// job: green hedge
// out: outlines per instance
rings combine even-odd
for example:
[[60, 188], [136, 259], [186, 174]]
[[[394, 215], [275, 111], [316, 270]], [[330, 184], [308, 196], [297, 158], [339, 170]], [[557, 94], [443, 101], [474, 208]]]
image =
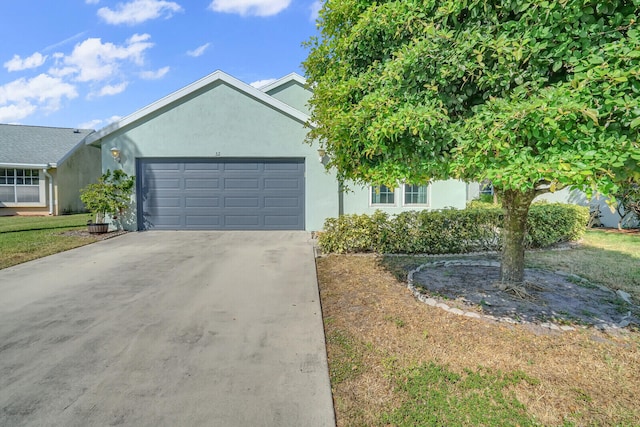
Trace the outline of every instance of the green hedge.
[[[324, 253], [352, 253], [356, 252], [445, 254], [501, 250], [502, 209], [496, 207], [472, 206], [462, 210], [448, 209], [440, 211], [409, 211], [391, 216], [380, 211], [370, 215], [344, 215], [338, 218], [326, 219], [323, 232], [319, 235], [319, 245]], [[529, 228], [525, 243], [528, 248], [540, 248], [563, 242], [579, 239], [584, 232], [589, 215], [588, 208], [574, 205], [562, 204], [537, 203], [532, 205], [529, 214]]]

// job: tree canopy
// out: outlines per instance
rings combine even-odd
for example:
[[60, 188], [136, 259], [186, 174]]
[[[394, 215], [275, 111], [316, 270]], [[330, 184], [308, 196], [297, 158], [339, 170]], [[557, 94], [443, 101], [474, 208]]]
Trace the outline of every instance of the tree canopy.
[[637, 28], [640, 2], [567, 0], [557, 2], [516, 0], [494, 1], [395, 1], [327, 0], [319, 17], [320, 37], [309, 41], [310, 55], [304, 64], [309, 81], [314, 87], [312, 119], [316, 126], [309, 137], [320, 140], [332, 155], [331, 163], [341, 177], [363, 182], [392, 183], [402, 179], [416, 183], [451, 177], [478, 181], [489, 178], [497, 189], [548, 191], [569, 185], [610, 194], [615, 188], [615, 176], [639, 176], [640, 150], [637, 138], [640, 121], [640, 34]]
[[415, 185], [437, 179], [458, 178], [467, 181], [489, 180], [502, 196], [505, 213], [505, 249], [503, 253], [503, 279], [521, 282], [524, 254], [522, 242], [526, 228], [526, 213], [535, 195], [569, 186], [610, 196], [619, 188], [617, 183], [640, 179], [640, 105], [640, 35], [637, 22], [640, 14], [640, 0], [572, 0], [550, 1], [507, 0], [487, 1], [461, 0], [432, 1], [428, 0], [377, 1], [363, 0], [325, 0], [318, 22], [321, 35], [308, 41], [309, 55], [303, 66], [313, 89], [310, 140], [319, 140], [331, 156], [329, 167], [336, 168], [339, 180], [391, 185], [404, 181]]

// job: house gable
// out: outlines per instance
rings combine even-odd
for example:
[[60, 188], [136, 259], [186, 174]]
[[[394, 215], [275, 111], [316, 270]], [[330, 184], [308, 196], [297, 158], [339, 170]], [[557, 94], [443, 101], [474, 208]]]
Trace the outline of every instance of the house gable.
[[267, 94], [309, 115], [310, 113], [308, 102], [312, 95], [312, 91], [308, 87], [305, 79], [296, 73], [292, 73], [260, 89]]
[[294, 119], [301, 123], [306, 123], [309, 119], [308, 115], [297, 109], [221, 71], [217, 71], [139, 110], [117, 122], [113, 123], [86, 138], [86, 144], [99, 144], [100, 140], [131, 127], [135, 127], [140, 122], [146, 121], [189, 101], [218, 86], [225, 85], [238, 91], [258, 102], [270, 107], [277, 111]]

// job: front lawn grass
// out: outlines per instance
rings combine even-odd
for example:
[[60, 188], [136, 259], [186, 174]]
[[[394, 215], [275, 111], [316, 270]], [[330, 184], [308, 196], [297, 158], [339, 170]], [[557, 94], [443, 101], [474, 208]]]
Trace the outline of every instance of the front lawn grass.
[[[404, 282], [407, 270], [434, 258], [343, 255], [319, 258], [317, 262], [332, 389], [338, 426], [513, 426], [517, 425], [570, 426], [639, 425], [640, 411], [636, 398], [640, 393], [640, 333], [636, 330], [605, 332], [590, 327], [562, 333], [526, 325], [514, 325], [458, 316], [416, 301]], [[638, 276], [640, 235], [589, 231], [578, 249], [528, 252], [526, 256], [528, 265], [578, 274], [592, 281], [630, 292], [637, 298], [639, 289]]]
[[99, 239], [92, 236], [70, 235], [64, 233], [73, 230], [81, 230], [86, 229], [88, 214], [38, 217], [32, 216], [22, 216], [0, 217], [0, 269], [8, 267], [94, 242]]
[[614, 290], [621, 289], [633, 295], [636, 301], [640, 302], [640, 233], [623, 233], [612, 230], [592, 230], [587, 231], [578, 248], [564, 251], [535, 251], [527, 253], [525, 258], [527, 266], [547, 269], [553, 271], [562, 271], [572, 273], [585, 278], [592, 282], [596, 282]]

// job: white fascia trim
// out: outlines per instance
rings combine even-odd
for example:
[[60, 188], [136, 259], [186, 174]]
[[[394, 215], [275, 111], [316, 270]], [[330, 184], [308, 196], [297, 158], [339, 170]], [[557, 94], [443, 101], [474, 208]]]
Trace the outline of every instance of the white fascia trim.
[[281, 86], [292, 81], [294, 81], [304, 86], [306, 86], [307, 83], [305, 78], [294, 72], [275, 81], [265, 86], [258, 88], [263, 92], [268, 92]]
[[90, 145], [119, 130], [192, 93], [218, 81], [223, 82], [236, 89], [278, 110], [303, 123], [309, 122], [309, 116], [290, 106], [239, 80], [219, 70], [148, 105], [130, 115], [125, 117], [117, 122], [111, 124], [102, 129], [87, 136], [84, 143]]
[[56, 166], [52, 166], [52, 164], [38, 164], [16, 163], [0, 163], [0, 168], [4, 168], [27, 169], [47, 169]]

